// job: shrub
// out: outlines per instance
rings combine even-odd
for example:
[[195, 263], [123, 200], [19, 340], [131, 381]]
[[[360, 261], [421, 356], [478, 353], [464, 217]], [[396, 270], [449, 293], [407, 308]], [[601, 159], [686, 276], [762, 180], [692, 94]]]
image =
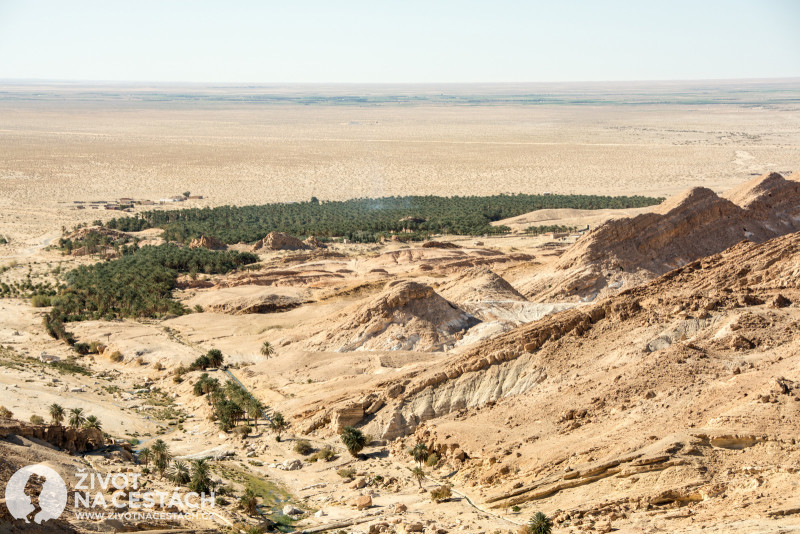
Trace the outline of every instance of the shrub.
[[114, 351], [110, 356], [110, 360], [113, 362], [117, 363], [121, 362], [125, 359], [124, 358], [120, 351]]
[[438, 455], [435, 453], [431, 453], [425, 461], [425, 464], [429, 467], [433, 467], [437, 465], [440, 459]]
[[39, 425], [44, 424], [44, 418], [38, 415], [33, 415], [29, 418], [31, 423]]
[[164, 369], [164, 367], [162, 363], [160, 362], [156, 362], [153, 366], [154, 369], [160, 371]]
[[245, 425], [241, 425], [234, 428], [233, 433], [242, 439], [244, 439], [251, 434], [252, 430], [250, 426]]
[[51, 300], [49, 296], [40, 294], [38, 295], [34, 295], [31, 300], [31, 305], [36, 308], [43, 307], [49, 307], [51, 304]]
[[342, 468], [337, 471], [337, 474], [341, 477], [347, 479], [352, 479], [354, 478], [356, 473], [356, 469], [354, 468]]
[[82, 355], [86, 355], [90, 353], [90, 345], [86, 343], [75, 343], [77, 344], [73, 345], [73, 349], [77, 354]]
[[314, 448], [309, 441], [301, 439], [296, 442], [294, 447], [294, 451], [302, 455], [306, 456], [314, 452]]
[[96, 341], [92, 341], [89, 345], [89, 352], [93, 354], [100, 354], [105, 351], [106, 347], [105, 345]]
[[325, 460], [327, 462], [332, 461], [336, 456], [334, 451], [328, 447], [323, 447], [325, 448], [319, 450], [315, 453], [309, 457], [309, 461]]
[[438, 503], [449, 499], [452, 495], [451, 489], [449, 485], [444, 485], [430, 491], [431, 501]]
[[13, 418], [13, 413], [4, 406], [0, 406], [0, 419], [9, 419]]

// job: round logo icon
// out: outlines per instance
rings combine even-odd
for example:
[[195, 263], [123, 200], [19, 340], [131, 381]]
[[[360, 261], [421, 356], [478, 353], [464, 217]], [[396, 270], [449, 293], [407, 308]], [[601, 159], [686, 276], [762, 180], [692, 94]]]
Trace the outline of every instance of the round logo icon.
[[[33, 522], [40, 524], [50, 519], [55, 519], [59, 517], [67, 505], [67, 487], [60, 475], [53, 469], [43, 464], [36, 464], [21, 468], [13, 474], [8, 483], [5, 491], [6, 505], [10, 513], [14, 518], [23, 520], [27, 523]], [[41, 490], [36, 489], [41, 483]]]

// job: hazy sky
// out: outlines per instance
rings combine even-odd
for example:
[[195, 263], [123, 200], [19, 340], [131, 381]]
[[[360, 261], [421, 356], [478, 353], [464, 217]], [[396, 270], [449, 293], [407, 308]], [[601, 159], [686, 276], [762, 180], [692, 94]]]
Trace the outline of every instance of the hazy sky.
[[0, 0], [0, 78], [130, 81], [258, 82], [509, 82], [731, 78], [800, 76], [800, 0], [527, 1], [413, 0], [392, 1], [304, 0], [263, 1], [97, 0]]

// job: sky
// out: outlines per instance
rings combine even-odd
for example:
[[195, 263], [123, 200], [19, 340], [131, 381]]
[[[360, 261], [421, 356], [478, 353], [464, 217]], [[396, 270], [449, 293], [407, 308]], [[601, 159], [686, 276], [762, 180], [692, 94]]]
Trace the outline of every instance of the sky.
[[424, 83], [673, 80], [800, 77], [800, 0], [640, 0], [636, 1], [436, 0], [264, 0], [256, 1], [234, 0], [0, 0], [0, 79], [105, 81], [262, 83]]

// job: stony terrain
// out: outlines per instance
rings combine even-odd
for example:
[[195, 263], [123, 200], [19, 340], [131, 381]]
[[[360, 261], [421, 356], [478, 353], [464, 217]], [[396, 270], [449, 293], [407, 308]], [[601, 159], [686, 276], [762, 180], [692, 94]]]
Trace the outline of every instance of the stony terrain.
[[[224, 244], [207, 234], [187, 246], [256, 253], [259, 261], [227, 274], [186, 273], [178, 277], [173, 295], [190, 312], [179, 316], [67, 322], [77, 341], [97, 348], [84, 356], [46, 334], [42, 320], [51, 307], [19, 297], [0, 299], [0, 484], [21, 466], [42, 461], [68, 479], [78, 471], [139, 473], [150, 488], [172, 490], [177, 484], [152, 472], [139, 453], [161, 438], [181, 462], [207, 457], [221, 499], [208, 519], [140, 524], [68, 517], [44, 530], [87, 533], [186, 528], [190, 532], [243, 532], [252, 527], [312, 532], [511, 534], [539, 510], [554, 520], [554, 532], [800, 532], [800, 453], [796, 433], [800, 419], [800, 233], [800, 182], [792, 170], [799, 155], [796, 110], [790, 105], [634, 105], [570, 106], [332, 106], [208, 104], [202, 112], [160, 104], [86, 103], [71, 93], [63, 101], [16, 102], [11, 113], [0, 113], [1, 178], [0, 283], [62, 283], [65, 271], [112, 257], [111, 252], [66, 254], [54, 247], [61, 237], [137, 238], [142, 245], [163, 242], [158, 228], [125, 234], [93, 225], [120, 213], [72, 205], [77, 200], [126, 197], [156, 198], [193, 193], [180, 207], [403, 194], [550, 192], [664, 195], [663, 205], [635, 210], [543, 210], [500, 221], [513, 231], [499, 236], [435, 236], [426, 243], [385, 242], [360, 244], [270, 233], [255, 243]], [[235, 380], [267, 407], [259, 417], [246, 416], [250, 435], [222, 431], [207, 396], [194, 393], [197, 382]], [[47, 408], [54, 402], [98, 417], [103, 430], [85, 431], [51, 423]], [[350, 425], [368, 434], [368, 444], [357, 458], [347, 453], [338, 434]], [[525, 234], [534, 224], [577, 227], [565, 237]], [[224, 366], [188, 370], [210, 348], [223, 352]], [[237, 506], [246, 489], [259, 491], [255, 514]], [[289, 421], [279, 440], [267, 421], [278, 411]], [[11, 531], [11, 519], [0, 501], [0, 532]], [[421, 443], [429, 459], [416, 463], [409, 451]], [[430, 492], [447, 485], [451, 497], [434, 500]]]

